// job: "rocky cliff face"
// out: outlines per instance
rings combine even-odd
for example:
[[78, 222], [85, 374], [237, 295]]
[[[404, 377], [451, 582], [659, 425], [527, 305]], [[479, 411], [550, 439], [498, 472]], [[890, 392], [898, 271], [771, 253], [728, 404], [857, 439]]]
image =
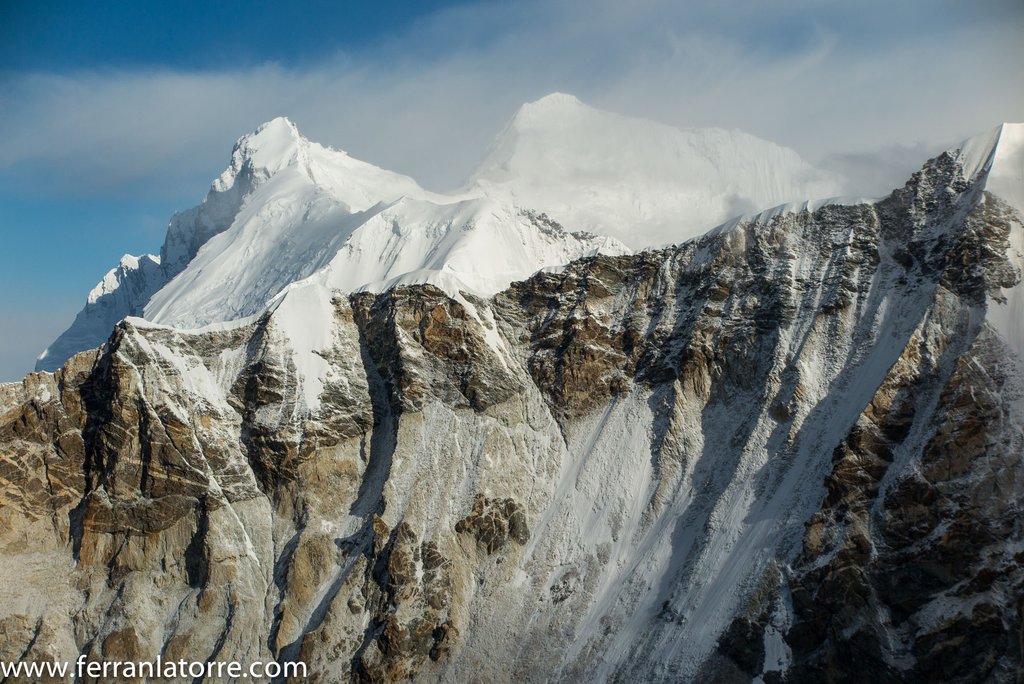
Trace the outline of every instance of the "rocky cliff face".
[[[291, 288], [275, 308], [247, 323], [188, 333], [128, 318], [100, 350], [75, 355], [62, 369], [0, 387], [0, 659], [73, 660], [81, 653], [105, 659], [302, 660], [315, 681], [818, 681], [1020, 681], [1024, 638], [1023, 387], [1020, 360], [986, 320], [986, 311], [1021, 279], [1011, 243], [1022, 216], [969, 176], [954, 154], [932, 161], [904, 187], [878, 203], [768, 213], [667, 250], [577, 261], [557, 273], [541, 273], [491, 298], [452, 297], [429, 285], [334, 297], [304, 324], [318, 329], [314, 365], [296, 353], [295, 311], [306, 312], [303, 287]], [[310, 402], [310, 367], [318, 369]]]

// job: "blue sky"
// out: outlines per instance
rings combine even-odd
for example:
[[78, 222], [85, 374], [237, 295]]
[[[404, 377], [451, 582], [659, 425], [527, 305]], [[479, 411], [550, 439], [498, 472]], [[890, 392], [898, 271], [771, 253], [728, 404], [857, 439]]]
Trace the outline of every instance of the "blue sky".
[[723, 0], [716, 2], [573, 0], [456, 3], [398, 2], [53, 2], [0, 2], [0, 158], [0, 322], [0, 380], [16, 379], [31, 367], [36, 354], [69, 323], [92, 287], [123, 253], [157, 252], [170, 214], [200, 202], [210, 182], [227, 163], [233, 140], [271, 117], [288, 114], [308, 137], [409, 175], [439, 191], [459, 184], [518, 105], [556, 90], [574, 93], [592, 105], [681, 126], [732, 126], [795, 148], [810, 161], [843, 171], [859, 191], [876, 192], [897, 182], [931, 153], [1002, 120], [1023, 120], [1024, 4], [1017, 0], [917, 0], [847, 3], [818, 0]]
[[6, 27], [0, 58], [7, 69], [75, 70], [97, 67], [165, 67], [192, 69], [243, 67], [268, 61], [279, 61], [297, 65], [310, 64], [339, 52], [362, 49], [451, 3], [405, 0], [376, 3], [329, 0], [305, 0], [301, 2], [218, 0], [177, 0], [173, 2], [150, 0], [95, 0], [88, 2], [33, 0], [29, 2], [5, 2], [1, 11]]

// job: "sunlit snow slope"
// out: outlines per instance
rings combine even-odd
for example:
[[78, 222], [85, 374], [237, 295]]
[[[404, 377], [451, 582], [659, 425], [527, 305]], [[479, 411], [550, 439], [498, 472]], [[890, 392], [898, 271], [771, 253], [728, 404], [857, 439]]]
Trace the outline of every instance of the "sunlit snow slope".
[[[244, 156], [262, 171], [259, 186], [252, 191], [229, 227], [207, 241], [184, 270], [153, 297], [143, 310], [147, 320], [182, 327], [193, 327], [254, 314], [289, 284], [312, 276], [319, 284], [346, 291], [380, 288], [393, 281], [432, 282], [448, 290], [490, 294], [546, 265], [554, 265], [597, 252], [620, 253], [626, 251], [613, 240], [578, 234], [543, 225], [508, 202], [500, 203], [479, 197], [459, 200], [426, 192], [408, 178], [382, 170], [303, 139], [289, 122], [277, 119], [243, 144], [252, 151]], [[235, 164], [218, 182], [229, 188], [245, 170], [244, 163], [238, 172]]]

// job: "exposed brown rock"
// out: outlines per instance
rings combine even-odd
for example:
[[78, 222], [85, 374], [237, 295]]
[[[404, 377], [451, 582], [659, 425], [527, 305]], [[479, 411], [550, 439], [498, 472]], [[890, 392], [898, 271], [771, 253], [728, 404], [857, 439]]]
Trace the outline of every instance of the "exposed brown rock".
[[488, 499], [481, 494], [477, 497], [471, 512], [456, 524], [454, 531], [471, 535], [488, 554], [498, 552], [510, 542], [522, 545], [529, 540], [529, 531], [522, 507], [511, 498], [499, 499]]

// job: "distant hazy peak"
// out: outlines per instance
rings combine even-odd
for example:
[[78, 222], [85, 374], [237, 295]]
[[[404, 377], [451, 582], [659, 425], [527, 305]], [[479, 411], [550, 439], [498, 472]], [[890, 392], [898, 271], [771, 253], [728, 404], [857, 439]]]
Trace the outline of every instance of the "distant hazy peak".
[[576, 112], [588, 110], [593, 111], [598, 111], [583, 102], [576, 97], [570, 94], [555, 92], [534, 101], [523, 103], [511, 121], [526, 125], [536, 122], [542, 122], [548, 118], [555, 118]]
[[465, 191], [509, 195], [516, 204], [545, 212], [566, 227], [614, 236], [634, 248], [684, 241], [729, 218], [786, 202], [842, 194], [840, 180], [808, 164], [794, 151], [737, 130], [712, 128], [681, 129], [649, 120], [603, 111], [585, 104], [571, 94], [555, 93], [523, 105], [499, 134], [478, 167], [464, 185]]

